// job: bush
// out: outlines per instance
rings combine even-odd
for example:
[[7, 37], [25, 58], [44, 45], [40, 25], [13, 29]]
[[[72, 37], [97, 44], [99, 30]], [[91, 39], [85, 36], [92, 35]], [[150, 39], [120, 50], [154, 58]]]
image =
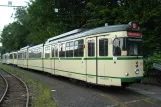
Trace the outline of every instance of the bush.
[[153, 55], [149, 56], [147, 57], [149, 58], [144, 59], [144, 66], [145, 76], [153, 76], [154, 74], [153, 67], [152, 69], [153, 63], [161, 64], [161, 52], [158, 53], [154, 53]]

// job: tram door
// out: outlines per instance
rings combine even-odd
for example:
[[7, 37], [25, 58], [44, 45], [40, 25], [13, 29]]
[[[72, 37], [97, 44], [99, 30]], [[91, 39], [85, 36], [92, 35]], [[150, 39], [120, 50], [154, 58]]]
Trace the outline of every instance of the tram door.
[[55, 47], [57, 46], [53, 45], [51, 48], [51, 64], [52, 74], [55, 74]]
[[97, 83], [97, 52], [96, 54], [97, 50], [96, 52], [97, 48], [97, 38], [95, 37], [91, 37], [93, 38], [87, 38], [86, 41], [86, 47], [87, 45], [86, 52], [86, 68], [87, 78], [87, 82], [93, 83]]

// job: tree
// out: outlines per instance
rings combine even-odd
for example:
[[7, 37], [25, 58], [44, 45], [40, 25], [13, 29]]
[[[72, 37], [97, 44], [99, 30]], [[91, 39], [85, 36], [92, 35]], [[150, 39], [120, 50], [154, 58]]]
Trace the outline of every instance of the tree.
[[16, 21], [4, 27], [3, 31], [1, 37], [2, 35], [2, 43], [4, 48], [5, 48], [7, 52], [15, 50], [19, 50], [22, 47], [26, 46], [28, 43], [27, 39], [29, 32], [27, 28], [28, 25], [26, 24], [28, 23], [26, 10], [25, 10], [22, 8], [18, 8], [16, 12], [15, 17]]
[[121, 2], [119, 3], [123, 4], [119, 7], [117, 8], [121, 11], [120, 12], [118, 16], [115, 21], [115, 23], [126, 23], [130, 21], [134, 21], [138, 23], [140, 26], [142, 30], [144, 42], [143, 45], [144, 56], [147, 56], [148, 54], [152, 54], [156, 51], [157, 51], [161, 50], [161, 38], [160, 34], [161, 28], [160, 21], [161, 23], [161, 1], [159, 0], [121, 0]]
[[[126, 24], [131, 21], [137, 22], [142, 30], [144, 42], [143, 41], [144, 51], [144, 56], [148, 56], [146, 55], [151, 54], [160, 50], [161, 50], [161, 38], [160, 33], [161, 27], [160, 22], [161, 24], [161, 1], [159, 0], [101, 0], [62, 0], [34, 0], [29, 3], [29, 6], [26, 11], [24, 8], [18, 8], [16, 12], [15, 17], [16, 21], [12, 23], [5, 27], [2, 34], [3, 36], [2, 41], [5, 46], [8, 50], [18, 49], [29, 44], [34, 44], [34, 45], [38, 44], [43, 43], [49, 38], [63, 33], [71, 30], [84, 27], [85, 28], [92, 28], [102, 26], [106, 23], [110, 25], [117, 24]], [[58, 9], [58, 12], [54, 12], [55, 8]], [[12, 43], [13, 47], [10, 47]]]
[[[31, 5], [30, 3], [29, 6], [28, 11], [30, 19], [30, 32], [29, 39], [30, 43], [35, 44], [43, 43], [44, 42], [49, 38], [68, 31], [82, 27], [82, 26], [84, 22], [83, 18], [81, 14], [85, 6], [84, 2], [81, 1], [83, 0], [46, 0], [35, 0], [37, 1], [32, 1]], [[53, 11], [56, 7], [59, 11], [57, 12]]]

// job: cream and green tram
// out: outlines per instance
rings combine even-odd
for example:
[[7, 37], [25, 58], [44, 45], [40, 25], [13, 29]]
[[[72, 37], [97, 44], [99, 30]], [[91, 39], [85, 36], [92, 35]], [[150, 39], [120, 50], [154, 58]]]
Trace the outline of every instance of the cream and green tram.
[[7, 54], [6, 53], [2, 55], [3, 61], [2, 59], [2, 63], [5, 63], [6, 65], [7, 59]]
[[12, 52], [13, 56], [13, 65], [17, 65], [17, 56], [18, 56], [17, 52]]
[[44, 70], [53, 74], [67, 77], [85, 81], [91, 83], [100, 85], [115, 86], [126, 86], [133, 83], [137, 82], [141, 82], [143, 75], [143, 69], [142, 48], [141, 50], [142, 40], [141, 33], [138, 28], [137, 24], [133, 23], [128, 23], [130, 24], [120, 25], [106, 26], [92, 29], [88, 30], [77, 31], [74, 33], [69, 33], [64, 34], [48, 39], [44, 46], [44, 57], [47, 57], [44, 61]]
[[28, 63], [27, 58], [27, 54], [29, 46], [27, 46], [22, 48], [18, 51], [18, 55], [17, 64], [18, 66], [23, 68], [27, 68]]
[[9, 64], [9, 53], [7, 53], [5, 54], [6, 58], [5, 61], [6, 59], [5, 63], [8, 64]]
[[9, 55], [9, 64], [16, 65], [17, 65], [17, 52], [15, 50], [14, 52], [10, 52]]
[[10, 51], [9, 56], [8, 63], [11, 64], [13, 64], [13, 53], [11, 52]]
[[6, 54], [3, 54], [2, 57], [2, 63], [5, 63], [5, 58], [6, 60], [5, 55]]
[[43, 59], [43, 44], [38, 44], [40, 45], [33, 46], [28, 48], [28, 68], [31, 69], [37, 70], [44, 71], [43, 64], [44, 66]]

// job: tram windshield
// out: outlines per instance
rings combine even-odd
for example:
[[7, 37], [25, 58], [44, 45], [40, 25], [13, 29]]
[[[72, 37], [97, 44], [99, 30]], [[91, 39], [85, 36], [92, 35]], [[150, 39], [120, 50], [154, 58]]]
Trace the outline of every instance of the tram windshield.
[[131, 38], [127, 37], [125, 38], [116, 38], [113, 43], [113, 55], [116, 56], [142, 56], [142, 39], [140, 38]]

